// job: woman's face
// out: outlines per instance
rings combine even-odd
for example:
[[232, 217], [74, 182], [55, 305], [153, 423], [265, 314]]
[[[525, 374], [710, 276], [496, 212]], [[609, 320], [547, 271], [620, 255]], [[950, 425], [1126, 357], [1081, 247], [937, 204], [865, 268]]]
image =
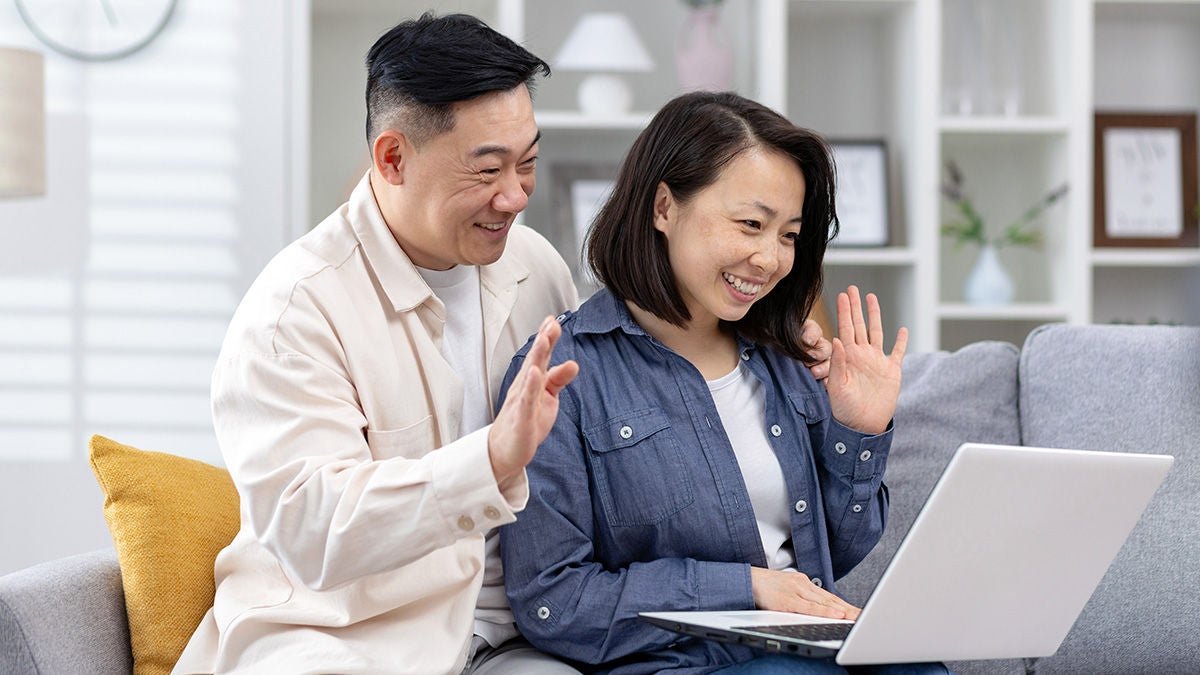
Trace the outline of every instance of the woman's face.
[[805, 179], [794, 159], [775, 150], [756, 147], [740, 153], [725, 168], [716, 181], [684, 205], [675, 200], [664, 183], [659, 185], [655, 199], [655, 226], [667, 239], [668, 256], [678, 289], [692, 317], [691, 328], [714, 326], [718, 320], [737, 321], [744, 317], [753, 303], [765, 296], [792, 268], [805, 193]]

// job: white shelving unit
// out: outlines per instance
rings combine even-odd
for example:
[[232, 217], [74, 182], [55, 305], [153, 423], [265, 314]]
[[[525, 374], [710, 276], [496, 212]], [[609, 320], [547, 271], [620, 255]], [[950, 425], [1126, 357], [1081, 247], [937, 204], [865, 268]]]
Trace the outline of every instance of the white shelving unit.
[[[721, 9], [724, 28], [735, 48], [734, 87], [832, 139], [883, 139], [888, 149], [890, 242], [882, 248], [831, 247], [826, 259], [826, 283], [830, 293], [852, 282], [880, 294], [890, 332], [902, 323], [911, 329], [911, 350], [953, 349], [980, 338], [1021, 343], [1030, 329], [1046, 322], [1115, 322], [1200, 324], [1200, 249], [1092, 249], [1093, 172], [1092, 117], [1094, 110], [1200, 110], [1200, 0], [724, 0]], [[583, 74], [560, 70], [539, 85], [534, 102], [544, 135], [538, 184], [524, 221], [548, 234], [569, 260], [577, 260], [579, 242], [554, 205], [561, 165], [615, 166], [656, 109], [677, 93], [673, 43], [688, 10], [683, 0], [464, 0], [438, 3], [438, 10], [472, 12], [550, 61], [583, 11], [617, 10], [631, 16], [657, 67], [653, 73], [629, 75], [635, 94], [635, 112], [618, 118], [596, 120], [576, 111], [574, 92]], [[961, 290], [975, 253], [941, 237], [939, 224], [951, 214], [940, 195], [943, 165], [951, 158], [963, 169], [968, 193], [995, 233], [1041, 196], [1065, 181], [1070, 192], [1040, 219], [1046, 242], [1037, 249], [1001, 249], [1001, 259], [1017, 284], [1015, 302], [998, 308], [966, 305]], [[340, 99], [326, 95], [361, 76], [361, 56], [377, 35], [401, 17], [419, 14], [427, 5], [415, 0], [313, 0], [314, 79], [312, 89], [315, 154], [331, 117], [318, 109]], [[320, 51], [330, 58], [349, 50], [354, 70], [334, 83]], [[361, 129], [360, 97], [346, 100], [354, 133]], [[361, 41], [352, 51], [349, 26], [358, 26]], [[313, 206], [315, 218], [337, 206]]]

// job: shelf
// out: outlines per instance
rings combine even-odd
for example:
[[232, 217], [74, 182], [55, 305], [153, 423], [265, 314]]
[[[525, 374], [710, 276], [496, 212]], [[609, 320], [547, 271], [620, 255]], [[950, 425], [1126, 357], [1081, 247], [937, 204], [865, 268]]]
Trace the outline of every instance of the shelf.
[[1097, 267], [1200, 267], [1200, 249], [1194, 248], [1166, 249], [1110, 248], [1092, 250], [1091, 256], [1092, 264]]
[[607, 117], [589, 116], [577, 111], [561, 110], [535, 112], [535, 118], [540, 129], [545, 130], [559, 129], [566, 130], [623, 130], [640, 131], [647, 126], [654, 113], [644, 112], [634, 112], [619, 116]]
[[1067, 321], [1069, 312], [1064, 306], [1050, 303], [1018, 303], [994, 306], [980, 306], [963, 303], [942, 303], [937, 310], [942, 320], [969, 321]]
[[1006, 135], [1026, 135], [1039, 136], [1059, 134], [1066, 134], [1070, 127], [1068, 120], [1057, 117], [1014, 117], [992, 116], [943, 116], [939, 121], [941, 132], [949, 134], [983, 134]]
[[867, 248], [837, 247], [829, 246], [826, 251], [824, 261], [826, 265], [837, 266], [852, 266], [859, 265], [882, 266], [910, 266], [915, 263], [916, 255], [913, 249], [902, 247]]

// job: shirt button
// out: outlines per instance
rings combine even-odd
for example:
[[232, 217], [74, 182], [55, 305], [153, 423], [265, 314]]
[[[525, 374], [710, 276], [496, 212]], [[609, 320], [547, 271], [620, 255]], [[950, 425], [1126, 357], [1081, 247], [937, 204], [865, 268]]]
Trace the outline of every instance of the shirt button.
[[872, 456], [870, 450], [865, 450], [859, 455], [859, 459], [864, 462], [869, 460]]
[[823, 583], [821, 579], [818, 577], [813, 577], [811, 580], [814, 585], [819, 588], [823, 588]]
[[835, 451], [839, 454], [844, 454], [847, 450], [846, 445], [842, 442], [838, 442], [835, 446]]
[[749, 352], [744, 350], [741, 354], [741, 359], [747, 362], [750, 358]]
[[537, 609], [537, 614], [538, 618], [544, 620], [549, 618], [551, 613], [548, 607], [542, 606]]
[[858, 504], [854, 504], [851, 510], [855, 513], [860, 513], [863, 509], [862, 505]]
[[458, 525], [462, 530], [469, 531], [474, 529], [475, 525], [473, 519], [468, 516], [464, 515], [458, 519]]
[[781, 427], [776, 424], [770, 427], [770, 431], [773, 436], [778, 437], [781, 435], [782, 431]]
[[801, 513], [805, 512], [807, 508], [807, 504], [805, 500], [800, 500], [796, 502], [794, 507], [796, 512]]
[[488, 518], [494, 520], [499, 519], [501, 515], [498, 509], [493, 506], [488, 505], [484, 510], [484, 515]]
[[561, 324], [565, 319], [567, 315], [564, 313], [557, 316], [556, 317], [556, 321]]
[[622, 439], [628, 439], [632, 437], [633, 431], [631, 427], [627, 425], [620, 427], [619, 434]]

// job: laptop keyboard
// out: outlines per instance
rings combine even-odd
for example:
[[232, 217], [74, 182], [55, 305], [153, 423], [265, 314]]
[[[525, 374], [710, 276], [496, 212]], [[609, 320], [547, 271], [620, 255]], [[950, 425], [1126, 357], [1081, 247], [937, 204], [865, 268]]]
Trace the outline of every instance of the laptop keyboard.
[[737, 629], [752, 631], [763, 634], [774, 635], [811, 641], [833, 641], [844, 640], [850, 631], [854, 624], [850, 623], [810, 623], [804, 624], [769, 625], [765, 626], [738, 626]]

